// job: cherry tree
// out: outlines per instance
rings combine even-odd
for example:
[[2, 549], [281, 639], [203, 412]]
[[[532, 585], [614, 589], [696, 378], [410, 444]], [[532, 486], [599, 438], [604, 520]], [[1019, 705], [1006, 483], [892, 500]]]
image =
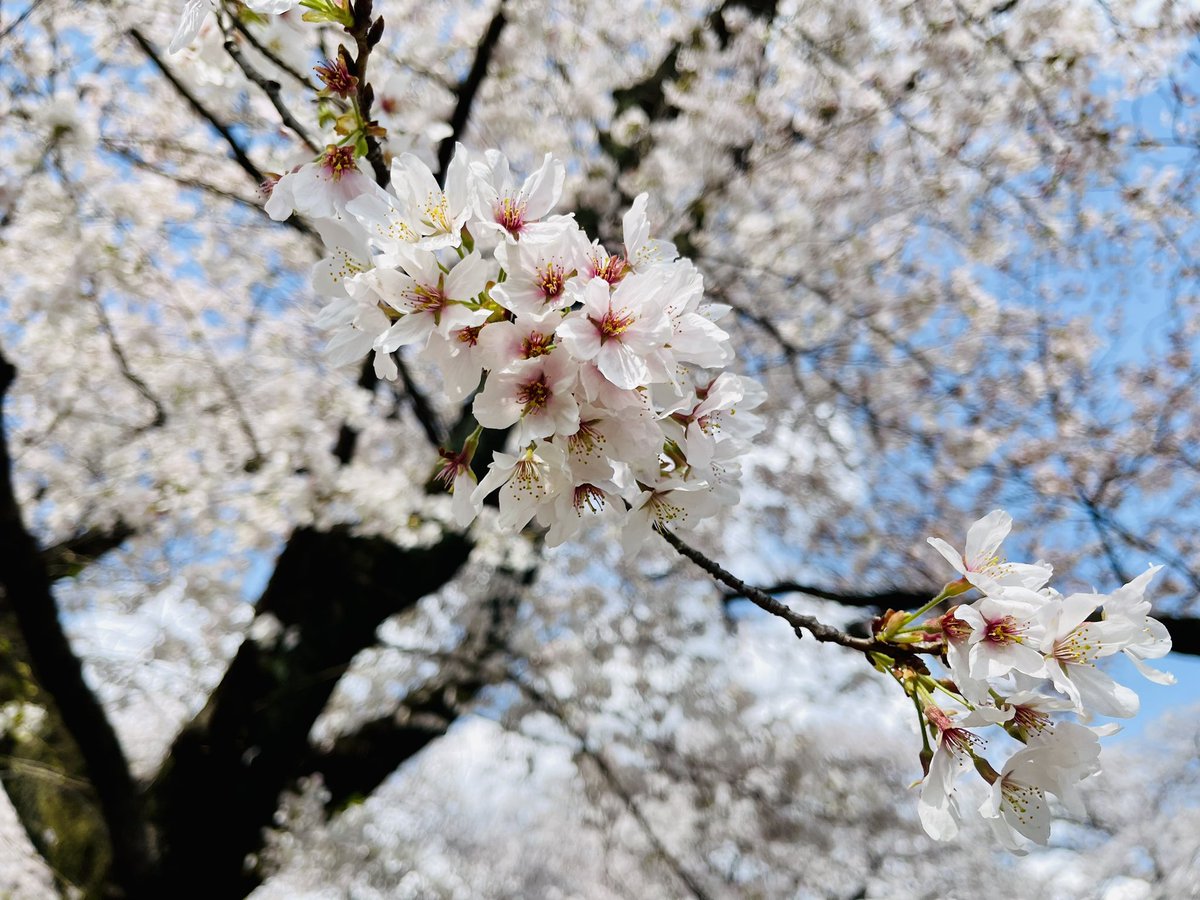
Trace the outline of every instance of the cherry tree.
[[[0, 16], [4, 167], [0, 175], [0, 400], [0, 621], [6, 792], [48, 886], [89, 896], [264, 896], [353, 881], [366, 895], [738, 895], [968, 892], [999, 867], [993, 848], [1046, 843], [1052, 818], [1081, 829], [1102, 758], [1091, 714], [1132, 717], [1138, 697], [1095, 662], [1122, 653], [1151, 680], [1166, 649], [1197, 654], [1195, 337], [1193, 11], [1178, 4], [913, 2], [884, 10], [822, 2], [656, 3], [621, 11], [568, 0], [416, 5], [324, 0], [125, 5], [39, 0]], [[509, 812], [529, 802], [537, 815], [464, 828], [477, 780]], [[456, 745], [496, 764], [451, 778]], [[1123, 811], [1108, 830], [1138, 847]], [[1167, 862], [1140, 879], [1172, 884]]]

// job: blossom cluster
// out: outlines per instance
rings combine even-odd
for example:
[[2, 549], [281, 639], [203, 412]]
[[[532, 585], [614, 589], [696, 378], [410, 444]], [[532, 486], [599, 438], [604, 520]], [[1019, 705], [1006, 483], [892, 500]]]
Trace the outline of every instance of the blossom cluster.
[[[926, 775], [918, 808], [924, 829], [935, 839], [950, 839], [957, 833], [962, 816], [958, 778], [970, 764], [990, 786], [978, 810], [1005, 847], [1020, 852], [1026, 839], [1046, 844], [1051, 823], [1046, 794], [1053, 794], [1071, 813], [1082, 814], [1078, 784], [1100, 770], [1098, 737], [1117, 728], [1053, 720], [1052, 713], [1072, 712], [1086, 724], [1093, 716], [1130, 717], [1138, 713], [1139, 697], [1097, 666], [1097, 660], [1123, 652], [1148, 679], [1170, 684], [1174, 677], [1146, 666], [1144, 660], [1163, 657], [1171, 647], [1165, 626], [1150, 616], [1145, 590], [1160, 567], [1154, 566], [1110, 594], [1078, 593], [1065, 596], [1048, 586], [1053, 571], [1047, 563], [1009, 563], [1000, 556], [1000, 545], [1011, 529], [1012, 518], [998, 509], [971, 526], [962, 554], [938, 537], [928, 541], [960, 574], [926, 607], [976, 590], [978, 599], [954, 606], [938, 618], [915, 625], [916, 614], [893, 614], [880, 622], [880, 636], [898, 643], [913, 642], [939, 650], [952, 678], [939, 682], [911, 671], [906, 687], [921, 710], [926, 741]], [[985, 741], [971, 729], [998, 725], [1024, 745], [996, 772], [981, 753]]]
[[[393, 160], [389, 190], [378, 187], [348, 146], [330, 147], [320, 159], [272, 181], [266, 211], [278, 220], [299, 212], [315, 221], [330, 253], [314, 270], [313, 285], [330, 300], [317, 321], [334, 332], [327, 348], [334, 364], [350, 363], [373, 352], [375, 372], [382, 378], [397, 378], [396, 351], [409, 347], [439, 365], [448, 399], [461, 402], [475, 392], [471, 410], [479, 426], [460, 450], [444, 451], [440, 478], [453, 489], [455, 520], [463, 527], [476, 518], [487, 495], [499, 489], [499, 528], [515, 532], [537, 516], [552, 547], [569, 539], [596, 515], [619, 516], [626, 550], [640, 548], [652, 527], [685, 526], [737, 501], [738, 458], [762, 424], [750, 411], [763, 401], [763, 390], [754, 380], [720, 370], [734, 358], [728, 335], [715, 323], [729, 308], [703, 302], [703, 276], [666, 241], [650, 239], [646, 193], [636, 197], [623, 220], [623, 245], [613, 253], [585, 234], [572, 215], [552, 214], [564, 187], [565, 166], [547, 154], [539, 169], [519, 183], [500, 151], [472, 154], [459, 144], [441, 186], [423, 161], [408, 153]], [[513, 453], [497, 453], [478, 485], [470, 465], [483, 428], [512, 431]]]

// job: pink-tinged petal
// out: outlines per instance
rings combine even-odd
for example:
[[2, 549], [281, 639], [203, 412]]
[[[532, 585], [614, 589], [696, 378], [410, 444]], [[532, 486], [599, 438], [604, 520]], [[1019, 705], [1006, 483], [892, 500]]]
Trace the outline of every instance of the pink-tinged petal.
[[997, 509], [975, 523], [969, 529], [963, 554], [969, 569], [977, 571], [982, 568], [995, 558], [1000, 545], [1011, 530], [1013, 520], [1007, 512]]
[[1125, 650], [1126, 655], [1142, 675], [1152, 682], [1163, 685], [1173, 685], [1177, 683], [1177, 677], [1171, 673], [1155, 669], [1145, 664], [1141, 657], [1131, 650]]
[[384, 353], [390, 353], [404, 346], [419, 343], [428, 339], [434, 329], [434, 321], [432, 315], [422, 314], [411, 314], [405, 316], [398, 321], [376, 340], [375, 349]]
[[1091, 713], [1118, 718], [1129, 718], [1136, 715], [1140, 707], [1140, 699], [1134, 691], [1118, 683], [1104, 671], [1092, 665], [1068, 666], [1068, 674], [1078, 690], [1083, 708]]
[[601, 346], [596, 356], [596, 363], [599, 370], [614, 386], [624, 389], [633, 389], [649, 381], [649, 369], [644, 358], [618, 341], [610, 340]]
[[447, 297], [457, 300], [470, 300], [483, 291], [492, 275], [492, 265], [477, 252], [472, 252], [453, 267], [446, 279], [445, 290]]
[[168, 47], [168, 54], [174, 54], [192, 42], [202, 27], [204, 19], [215, 6], [210, 0], [188, 0], [176, 32]]
[[582, 315], [576, 314], [564, 320], [557, 328], [556, 334], [569, 354], [578, 361], [585, 362], [595, 359], [602, 346], [599, 332], [592, 322]]
[[451, 507], [452, 513], [456, 523], [460, 528], [464, 528], [471, 524], [480, 511], [472, 502], [472, 494], [475, 487], [475, 481], [468, 471], [456, 476], [453, 485], [453, 495]]
[[331, 365], [338, 366], [360, 360], [371, 348], [375, 338], [375, 334], [352, 328], [346, 328], [333, 335], [325, 346], [324, 351]]
[[496, 378], [489, 378], [486, 388], [474, 398], [472, 410], [477, 422], [486, 428], [499, 429], [505, 428], [517, 422], [521, 415], [521, 409], [514, 396], [511, 382]]
[[1080, 625], [1100, 606], [1104, 599], [1102, 595], [1090, 594], [1072, 594], [1063, 599], [1056, 628], [1048, 631], [1047, 637], [1052, 640], [1061, 638], [1068, 634]]
[[461, 143], [456, 143], [454, 155], [447, 170], [445, 192], [451, 211], [458, 215], [470, 205], [470, 165], [468, 152]]
[[929, 537], [926, 542], [943, 556], [954, 568], [959, 574], [965, 574], [966, 568], [962, 556], [947, 542], [939, 538], [933, 537]]
[[919, 817], [926, 833], [935, 840], [943, 841], [953, 839], [959, 831], [957, 809], [952, 796], [954, 784], [962, 768], [960, 761], [950, 752], [940, 745], [935, 752], [923, 786], [918, 804]]
[[374, 372], [378, 378], [391, 381], [396, 379], [398, 375], [398, 366], [390, 353], [375, 351], [373, 361]]
[[627, 258], [632, 261], [636, 256], [638, 251], [649, 238], [649, 225], [646, 213], [648, 194], [643, 192], [635, 198], [630, 208], [623, 217], [623, 235]]
[[528, 177], [522, 187], [521, 194], [526, 203], [525, 218], [529, 221], [541, 219], [552, 209], [561, 195], [565, 178], [565, 168], [562, 162], [553, 159], [551, 154], [547, 153], [539, 170]]

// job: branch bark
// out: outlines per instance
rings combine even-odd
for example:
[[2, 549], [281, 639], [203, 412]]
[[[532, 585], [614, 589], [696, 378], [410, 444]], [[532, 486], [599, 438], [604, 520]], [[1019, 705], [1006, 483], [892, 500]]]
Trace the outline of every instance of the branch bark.
[[147, 57], [167, 80], [185, 102], [219, 134], [229, 147], [234, 159], [254, 182], [256, 186], [263, 183], [264, 175], [247, 155], [246, 151], [227, 126], [196, 97], [175, 75], [165, 63], [152, 43], [134, 27], [127, 32]]
[[[5, 550], [0, 569], [0, 589], [28, 648], [31, 667], [38, 682], [54, 698], [66, 727], [82, 755], [87, 776], [95, 791], [112, 844], [113, 879], [128, 897], [143, 896], [150, 860], [148, 839], [136, 787], [118, 739], [99, 702], [84, 680], [82, 665], [62, 629], [43, 552], [24, 524], [14, 488], [12, 466], [3, 421], [0, 417], [0, 546]], [[0, 353], [0, 413], [6, 393], [16, 377], [16, 369]]]
[[505, 11], [505, 0], [500, 0], [495, 13], [478, 45], [468, 74], [455, 89], [456, 104], [450, 120], [451, 133], [443, 139], [438, 149], [438, 182], [444, 186], [445, 176], [456, 145], [461, 139], [467, 127], [477, 94], [486, 76], [490, 62], [507, 22]]
[[246, 640], [204, 709], [178, 737], [149, 795], [159, 832], [162, 860], [157, 896], [243, 897], [261, 881], [253, 866], [244, 864], [261, 846], [263, 830], [271, 825], [281, 792], [290, 786], [311, 758], [308, 735], [339, 679], [358, 652], [374, 643], [376, 629], [387, 617], [407, 609], [451, 579], [468, 556], [471, 546], [462, 536], [448, 534], [431, 547], [403, 549], [382, 538], [355, 537], [343, 529], [323, 532], [305, 528], [293, 533], [258, 604], [259, 615], [274, 615], [282, 631], [274, 642]]
[[802, 629], [811, 633], [818, 641], [835, 643], [864, 653], [892, 646], [869, 638], [856, 637], [819, 621], [814, 617], [797, 613], [761, 589], [748, 585], [700, 552], [684, 542], [667, 529], [660, 529], [659, 533], [682, 555], [689, 559], [719, 582], [724, 584], [769, 613], [783, 619], [792, 626], [798, 637], [802, 637]]

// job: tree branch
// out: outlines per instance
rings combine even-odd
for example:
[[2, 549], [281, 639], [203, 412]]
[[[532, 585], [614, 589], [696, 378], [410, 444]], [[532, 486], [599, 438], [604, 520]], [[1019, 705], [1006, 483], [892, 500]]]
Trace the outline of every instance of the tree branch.
[[[43, 553], [23, 522], [12, 479], [12, 467], [3, 420], [0, 416], [0, 547], [4, 548], [0, 572], [0, 587], [27, 645], [34, 673], [41, 686], [54, 698], [67, 728], [83, 756], [89, 780], [95, 789], [112, 844], [114, 880], [132, 897], [141, 895], [150, 860], [149, 847], [135, 784], [115, 732], [101, 705], [84, 680], [82, 664], [73, 651], [61, 625]], [[0, 414], [3, 400], [16, 375], [16, 369], [0, 353]]]
[[102, 555], [116, 548], [135, 533], [132, 527], [118, 520], [111, 528], [90, 528], [76, 536], [45, 548], [41, 552], [43, 564], [51, 581], [74, 576]]
[[471, 67], [466, 76], [455, 89], [456, 104], [449, 122], [451, 133], [444, 138], [438, 147], [438, 182], [444, 185], [445, 176], [456, 145], [461, 139], [467, 127], [478, 91], [487, 74], [490, 62], [507, 22], [505, 11], [505, 0], [501, 0], [477, 48]]
[[281, 633], [275, 640], [245, 640], [204, 710], [181, 732], [149, 793], [163, 848], [158, 896], [241, 897], [258, 885], [261, 876], [242, 862], [261, 847], [263, 829], [270, 826], [282, 791], [291, 785], [312, 757], [308, 736], [342, 674], [358, 652], [374, 643], [377, 627], [388, 617], [409, 608], [452, 579], [471, 551], [471, 543], [457, 534], [447, 534], [433, 546], [403, 549], [380, 537], [356, 537], [343, 528], [325, 532], [303, 527], [292, 534], [257, 605], [259, 616], [273, 616]]
[[281, 94], [281, 85], [277, 82], [266, 78], [249, 64], [235, 41], [226, 29], [226, 39], [223, 46], [226, 51], [246, 76], [264, 92], [278, 113], [283, 124], [293, 131], [313, 154], [320, 154], [320, 148], [312, 141], [303, 127], [294, 117], [283, 101]]
[[227, 126], [196, 98], [194, 94], [181, 82], [167, 66], [152, 44], [141, 33], [138, 29], [134, 28], [127, 32], [176, 91], [198, 115], [206, 121], [225, 141], [239, 166], [244, 170], [257, 186], [265, 181], [264, 175], [248, 156], [245, 150]]
[[524, 591], [534, 578], [535, 569], [520, 574], [492, 578], [493, 595], [485, 602], [472, 605], [473, 612], [465, 628], [465, 636], [453, 652], [416, 651], [424, 657], [434, 659], [440, 664], [439, 672], [408, 693], [395, 712], [362, 725], [355, 732], [340, 736], [328, 750], [314, 752], [303, 773], [320, 772], [331, 799], [326, 807], [333, 812], [354, 798], [370, 795], [388, 775], [434, 740], [443, 735], [484, 687], [507, 680], [508, 637]]
[[355, 41], [354, 74], [358, 79], [356, 100], [360, 117], [364, 125], [364, 138], [367, 148], [366, 156], [373, 169], [376, 181], [381, 188], [386, 188], [390, 182], [390, 171], [384, 160], [379, 140], [370, 130], [374, 91], [367, 79], [367, 69], [371, 52], [381, 37], [385, 21], [380, 17], [372, 21], [372, 0], [352, 0], [354, 25], [346, 30]]
[[[783, 619], [791, 625], [799, 638], [803, 629], [809, 631], [818, 641], [834, 643], [866, 653], [873, 650], [893, 647], [870, 638], [855, 637], [823, 623], [813, 617], [797, 613], [761, 589], [748, 585], [707, 557], [687, 544], [667, 529], [659, 529], [659, 533], [682, 555], [688, 558], [715, 579], [731, 588], [767, 612]], [[912, 651], [915, 644], [905, 648]]]
[[588, 760], [600, 775], [608, 788], [621, 802], [633, 817], [657, 856], [664, 862], [679, 881], [686, 887], [689, 894], [697, 900], [707, 900], [711, 896], [700, 883], [683, 865], [680, 859], [666, 847], [646, 817], [636, 799], [626, 788], [618, 775], [602, 753], [589, 748], [586, 736], [570, 722], [565, 711], [557, 701], [538, 689], [524, 678], [514, 677], [515, 682], [522, 692], [540, 709], [554, 718], [579, 744], [579, 755]]

